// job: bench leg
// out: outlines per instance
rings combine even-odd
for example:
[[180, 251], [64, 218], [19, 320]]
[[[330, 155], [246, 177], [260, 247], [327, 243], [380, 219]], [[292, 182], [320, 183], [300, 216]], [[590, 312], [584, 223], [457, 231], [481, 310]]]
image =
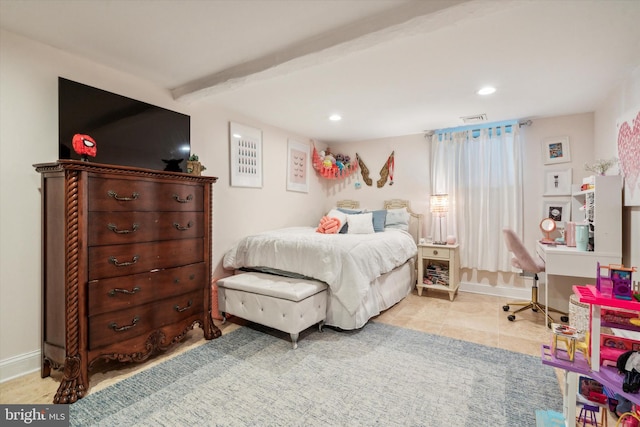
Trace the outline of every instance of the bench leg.
[[319, 332], [323, 332], [324, 320], [323, 320], [318, 323]]
[[293, 349], [297, 349], [298, 344], [297, 343], [299, 335], [298, 333], [290, 333]]

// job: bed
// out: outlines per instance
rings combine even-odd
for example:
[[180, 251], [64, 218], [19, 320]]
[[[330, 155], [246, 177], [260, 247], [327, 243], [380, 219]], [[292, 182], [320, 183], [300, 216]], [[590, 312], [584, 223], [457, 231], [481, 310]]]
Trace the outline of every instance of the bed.
[[[264, 272], [288, 277], [309, 278], [321, 281], [328, 284], [326, 325], [348, 330], [361, 328], [373, 317], [397, 303], [410, 293], [416, 282], [416, 268], [417, 242], [421, 235], [422, 216], [411, 211], [408, 201], [396, 199], [385, 201], [381, 209], [361, 210], [357, 201], [347, 200], [338, 202], [336, 207], [347, 214], [356, 216], [362, 213], [377, 212], [378, 219], [382, 214], [389, 222], [384, 221], [384, 230], [378, 222], [377, 232], [364, 234], [324, 234], [316, 232], [316, 227], [292, 227], [269, 231], [242, 238], [224, 255], [223, 266], [227, 269]], [[399, 227], [396, 218], [402, 218]], [[356, 219], [350, 216], [349, 221]]]

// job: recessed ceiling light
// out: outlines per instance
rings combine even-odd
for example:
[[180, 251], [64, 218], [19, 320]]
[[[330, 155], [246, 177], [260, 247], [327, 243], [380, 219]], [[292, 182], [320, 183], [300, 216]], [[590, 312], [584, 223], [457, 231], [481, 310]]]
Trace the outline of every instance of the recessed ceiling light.
[[334, 121], [338, 121], [342, 120], [342, 117], [338, 114], [331, 114], [333, 115], [329, 116], [329, 120]]
[[486, 87], [484, 87], [476, 92], [480, 95], [487, 95], [492, 94], [496, 92], [496, 88], [488, 86]]

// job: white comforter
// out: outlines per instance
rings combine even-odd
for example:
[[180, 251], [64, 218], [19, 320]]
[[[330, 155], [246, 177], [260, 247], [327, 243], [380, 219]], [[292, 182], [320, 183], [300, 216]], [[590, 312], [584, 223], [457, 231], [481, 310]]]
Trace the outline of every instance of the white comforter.
[[318, 234], [313, 227], [293, 227], [266, 232], [243, 238], [225, 254], [223, 264], [226, 269], [235, 269], [245, 267], [253, 268], [266, 267], [299, 274], [328, 283], [332, 293], [343, 305], [350, 314], [354, 314], [367, 292], [371, 281], [401, 265], [417, 254], [417, 247], [410, 233], [395, 229], [388, 229], [383, 232], [368, 234]]

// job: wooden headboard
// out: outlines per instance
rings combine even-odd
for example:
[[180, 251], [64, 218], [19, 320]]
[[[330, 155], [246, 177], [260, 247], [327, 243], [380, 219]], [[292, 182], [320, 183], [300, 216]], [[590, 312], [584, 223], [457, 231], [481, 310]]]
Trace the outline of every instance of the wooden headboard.
[[[410, 207], [410, 202], [407, 200], [393, 199], [391, 200], [387, 200], [383, 202], [383, 209], [395, 209], [406, 208], [410, 215], [409, 228], [409, 232], [413, 237], [417, 244], [422, 236], [422, 229], [423, 215], [413, 212]], [[358, 209], [360, 206], [360, 202], [353, 200], [341, 200], [336, 203], [337, 207], [345, 209]]]

